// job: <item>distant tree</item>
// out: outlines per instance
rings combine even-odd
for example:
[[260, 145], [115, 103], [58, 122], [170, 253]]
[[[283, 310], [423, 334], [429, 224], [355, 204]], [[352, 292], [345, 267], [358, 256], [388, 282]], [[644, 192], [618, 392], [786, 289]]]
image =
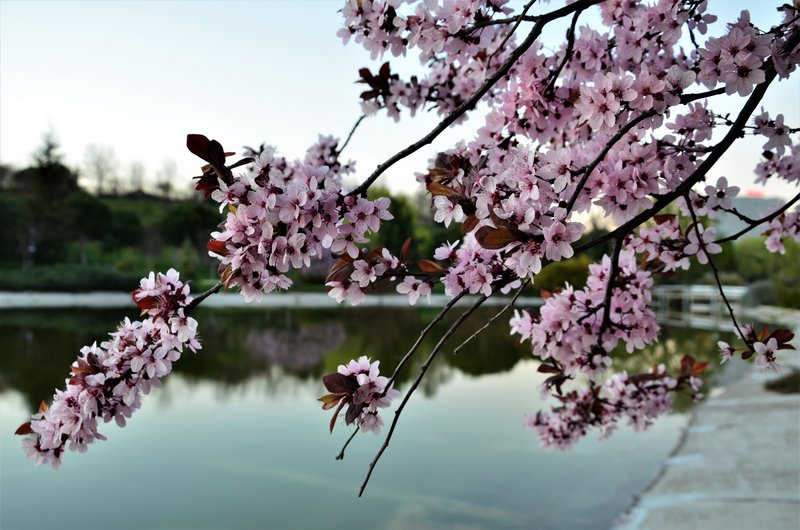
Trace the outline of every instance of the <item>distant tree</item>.
[[129, 170], [129, 180], [130, 190], [136, 193], [141, 193], [144, 187], [145, 173], [145, 168], [143, 164], [137, 160], [131, 163]]
[[163, 161], [161, 170], [157, 174], [157, 179], [156, 186], [158, 190], [165, 199], [170, 199], [174, 188], [174, 182], [177, 177], [177, 166], [175, 162], [169, 158]]
[[92, 144], [87, 147], [84, 162], [84, 170], [90, 180], [94, 185], [95, 192], [98, 196], [107, 191], [106, 186], [117, 178], [116, 173], [117, 164], [113, 150], [110, 146], [104, 145]]

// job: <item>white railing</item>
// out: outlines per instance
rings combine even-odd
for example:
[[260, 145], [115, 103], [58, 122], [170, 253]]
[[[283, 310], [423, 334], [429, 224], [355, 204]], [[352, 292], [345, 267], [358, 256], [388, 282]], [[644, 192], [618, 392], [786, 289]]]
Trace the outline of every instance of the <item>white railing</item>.
[[[655, 287], [653, 291], [653, 302], [661, 322], [667, 325], [678, 326], [690, 326], [695, 328], [708, 329], [733, 330], [733, 326], [726, 306], [716, 285], [661, 285]], [[725, 294], [735, 313], [741, 306], [741, 301], [748, 287], [744, 286], [722, 286]]]

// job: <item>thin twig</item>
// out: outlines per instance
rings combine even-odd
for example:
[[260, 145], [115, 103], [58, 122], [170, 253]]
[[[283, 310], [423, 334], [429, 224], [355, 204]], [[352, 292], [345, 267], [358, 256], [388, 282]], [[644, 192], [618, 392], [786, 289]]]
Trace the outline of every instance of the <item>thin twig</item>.
[[564, 67], [569, 61], [572, 56], [575, 38], [575, 31], [578, 18], [580, 17], [581, 11], [576, 11], [573, 16], [570, 27], [567, 32], [567, 48], [566, 46], [565, 54], [556, 70], [551, 74], [550, 79], [543, 93], [546, 98], [551, 98], [554, 92], [555, 84]]
[[569, 215], [591, 174], [604, 159], [613, 146], [637, 125], [646, 119], [656, 114], [655, 110], [651, 110], [641, 114], [624, 125], [606, 144], [603, 149], [593, 161], [587, 166], [582, 169], [582, 176], [576, 188], [566, 206], [567, 215]]
[[519, 17], [510, 31], [505, 37], [501, 43], [489, 57], [486, 62], [486, 66], [489, 67], [493, 58], [502, 50], [510, 39], [514, 34], [522, 22], [527, 12], [532, 6], [536, 0], [530, 0], [524, 7]]
[[715, 243], [720, 244], [738, 239], [740, 237], [763, 223], [772, 221], [775, 218], [781, 215], [800, 199], [800, 192], [789, 201], [780, 208], [779, 208], [770, 214], [760, 219], [753, 220], [751, 224], [747, 227], [734, 234], [715, 241]]
[[442, 310], [436, 315], [420, 333], [416, 341], [396, 366], [392, 375], [386, 385], [386, 392], [390, 389], [398, 376], [401, 370], [421, 344], [424, 339], [437, 322], [438, 323], [445, 315], [467, 292], [465, 289], [446, 304]]
[[579, 10], [584, 10], [605, 0], [581, 0], [538, 17], [534, 26], [526, 38], [517, 48], [512, 51], [506, 61], [484, 83], [474, 94], [458, 106], [426, 135], [422, 138], [394, 155], [383, 163], [378, 165], [371, 175], [350, 193], [350, 195], [363, 195], [370, 186], [379, 176], [396, 163], [412, 154], [430, 143], [464, 114], [473, 108], [494, 85], [507, 74], [520, 57], [527, 51], [538, 38], [546, 24], [550, 22]]
[[393, 420], [384, 441], [376, 455], [370, 463], [368, 471], [362, 484], [359, 491], [359, 497], [362, 496], [373, 472], [375, 466], [387, 448], [392, 437], [401, 414], [411, 396], [419, 385], [427, 370], [434, 359], [446, 342], [460, 326], [489, 296], [483, 295], [476, 302], [460, 315], [456, 321], [452, 324], [434, 347], [425, 361], [420, 368], [420, 372], [406, 393], [401, 403], [395, 412]]
[[337, 460], [343, 460], [345, 452], [346, 449], [359, 431], [360, 427], [357, 425], [355, 429], [343, 446], [339, 453], [335, 458]]
[[732, 307], [723, 289], [718, 270], [709, 252], [707, 251], [705, 242], [699, 229], [699, 222], [687, 192], [684, 196], [685, 202], [692, 218], [694, 231], [697, 237], [700, 248], [705, 255], [711, 268], [720, 294], [727, 308], [733, 323], [741, 339], [746, 342], [745, 336], [740, 327], [736, 318]]
[[351, 129], [346, 139], [340, 148], [336, 152], [336, 157], [340, 156], [343, 151], [350, 141], [356, 130], [364, 119], [366, 118], [366, 115], [361, 115], [355, 123]]
[[510, 301], [499, 311], [493, 316], [481, 327], [453, 350], [453, 355], [455, 355], [467, 344], [473, 340], [486, 329], [511, 307], [513, 306], [525, 288], [530, 284], [531, 280], [527, 279], [520, 287]]
[[603, 303], [604, 307], [603, 318], [599, 329], [597, 341], [598, 345], [602, 343], [602, 337], [606, 330], [610, 325], [611, 306], [613, 295], [613, 291], [616, 278], [619, 271], [619, 258], [623, 242], [625, 235], [617, 238], [613, 253], [611, 260], [611, 264]]
[[218, 292], [222, 288], [224, 284], [220, 281], [211, 288], [206, 291], [200, 295], [196, 297], [188, 304], [184, 308], [184, 314], [187, 316], [199, 305], [207, 298], [212, 295]]

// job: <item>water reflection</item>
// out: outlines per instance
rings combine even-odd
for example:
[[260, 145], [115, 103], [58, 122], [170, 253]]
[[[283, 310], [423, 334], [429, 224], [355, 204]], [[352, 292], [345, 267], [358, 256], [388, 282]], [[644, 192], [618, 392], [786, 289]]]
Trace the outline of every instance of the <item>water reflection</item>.
[[[435, 310], [406, 310], [371, 308], [342, 311], [320, 310], [280, 311], [215, 310], [198, 312], [204, 349], [197, 355], [186, 355], [176, 366], [176, 371], [190, 381], [212, 380], [226, 387], [233, 387], [256, 377], [265, 377], [272, 382], [288, 378], [294, 381], [316, 380], [352, 358], [362, 355], [380, 358], [385, 371], [396, 365], [427, 321], [434, 316]], [[22, 394], [33, 410], [42, 399], [49, 399], [54, 387], [61, 386], [69, 365], [81, 346], [104, 339], [108, 331], [116, 326], [120, 316], [119, 311], [0, 311], [0, 335], [4, 353], [0, 376], [0, 392], [14, 390]], [[455, 355], [451, 353], [453, 348], [480, 327], [493, 310], [486, 310], [466, 322], [429, 372], [422, 390], [427, 395], [435, 394], [437, 387], [449, 380], [454, 372], [474, 376], [507, 372], [528, 354], [527, 346], [517, 346], [508, 333], [507, 324], [501, 319]], [[701, 359], [714, 360], [718, 333], [702, 333], [686, 328], [664, 328], [658, 343], [631, 356], [622, 349], [614, 354], [615, 366], [633, 373], [646, 371], [652, 364], [663, 362], [677, 371], [682, 353], [689, 353]], [[398, 378], [399, 387], [416, 373], [421, 355]], [[431, 333], [423, 342], [419, 352], [430, 351], [442, 331]], [[443, 321], [442, 330], [453, 318]]]
[[[12, 431], [62, 380], [79, 347], [103, 337], [122, 316], [116, 311], [0, 312], [0, 413], [1, 473], [0, 527], [56, 528], [155, 527], [193, 528], [298, 527], [332, 528], [463, 527], [595, 528], [607, 525], [656, 474], [661, 461], [675, 445], [684, 419], [678, 413], [659, 421], [650, 432], [633, 436], [625, 427], [607, 442], [585, 439], [570, 454], [540, 452], [533, 434], [520, 428], [523, 414], [544, 406], [535, 388], [542, 378], [524, 346], [516, 347], [502, 320], [454, 356], [451, 349], [474, 331], [494, 310], [488, 310], [469, 322], [432, 366], [422, 390], [406, 411], [395, 438], [363, 500], [354, 494], [379, 441], [370, 435], [357, 436], [343, 463], [332, 460], [348, 433], [340, 424], [332, 436], [327, 433], [327, 415], [314, 400], [323, 391], [318, 378], [356, 355], [378, 356], [390, 370], [437, 310], [371, 309], [338, 311], [204, 311], [198, 316], [205, 349], [185, 356], [124, 430], [110, 424], [102, 429], [111, 441], [96, 444], [86, 455], [70, 454], [57, 474], [26, 462]], [[616, 365], [634, 373], [683, 353], [712, 359], [717, 335], [666, 328], [659, 344], [641, 354], [616, 353]], [[401, 391], [417, 370], [413, 365], [399, 379]], [[421, 351], [431, 350], [441, 331], [426, 339]], [[92, 514], [74, 507], [87, 505], [86, 491], [91, 491]]]

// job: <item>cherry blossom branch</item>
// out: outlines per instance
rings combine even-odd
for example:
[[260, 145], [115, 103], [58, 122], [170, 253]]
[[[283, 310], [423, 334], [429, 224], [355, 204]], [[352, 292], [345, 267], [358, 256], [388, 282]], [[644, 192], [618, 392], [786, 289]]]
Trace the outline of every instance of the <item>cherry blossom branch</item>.
[[399, 362], [396, 367], [386, 386], [387, 389], [392, 387], [401, 370], [419, 347], [424, 339], [431, 330], [461, 298], [467, 294], [466, 290], [462, 291], [447, 303], [444, 307], [427, 325], [421, 332], [414, 344]]
[[339, 453], [335, 458], [337, 460], [341, 460], [344, 458], [346, 449], [359, 431], [361, 427], [357, 425], [355, 429], [343, 446]]
[[684, 197], [685, 202], [690, 213], [693, 223], [693, 228], [702, 252], [704, 253], [712, 270], [720, 295], [726, 305], [732, 321], [742, 340], [746, 341], [745, 335], [742, 331], [736, 318], [732, 307], [723, 289], [718, 270], [711, 256], [711, 253], [707, 251], [705, 242], [702, 234], [699, 229], [700, 224], [693, 207], [688, 192]]
[[424, 137], [394, 155], [378, 166], [368, 178], [348, 195], [364, 195], [369, 187], [387, 170], [396, 163], [429, 144], [451, 125], [457, 121], [463, 114], [472, 109], [493, 86], [506, 75], [523, 54], [529, 49], [538, 38], [547, 23], [578, 11], [582, 11], [605, 0], [580, 0], [564, 7], [538, 17], [534, 26], [524, 41], [515, 49], [511, 52], [508, 58], [483, 84], [472, 96], [459, 105]]
[[222, 281], [220, 281], [211, 288], [206, 291], [193, 299], [190, 303], [185, 306], [184, 312], [187, 316], [208, 297], [220, 291], [224, 285]]
[[615, 144], [631, 131], [635, 127], [644, 120], [655, 115], [656, 110], [651, 110], [641, 114], [624, 125], [606, 144], [603, 149], [598, 155], [590, 164], [579, 171], [582, 172], [581, 178], [566, 207], [566, 215], [568, 216], [575, 204], [586, 184], [591, 174], [596, 168], [605, 158]]
[[492, 295], [483, 295], [457, 318], [457, 320], [452, 324], [436, 344], [427, 358], [420, 368], [420, 372], [406, 393], [401, 403], [395, 412], [394, 417], [383, 443], [375, 456], [369, 465], [368, 471], [362, 484], [359, 491], [359, 497], [362, 496], [378, 461], [387, 448], [392, 437], [401, 414], [409, 400], [420, 383], [430, 365], [444, 345], [466, 319], [486, 301]]
[[518, 299], [525, 288], [531, 283], [531, 279], [527, 279], [522, 284], [510, 301], [499, 311], [488, 320], [484, 325], [471, 335], [453, 350], [453, 355], [455, 355], [466, 345], [473, 340], [485, 330], [512, 306], [513, 306]]
[[[567, 204], [566, 210], [568, 215], [574, 206], [591, 174], [604, 159], [616, 143], [620, 140], [637, 125], [646, 119], [654, 116], [658, 113], [652, 109], [634, 118], [624, 125], [606, 144], [603, 149], [598, 155], [590, 164], [579, 171], [583, 173], [576, 189]], [[680, 104], [687, 104], [696, 100], [703, 99], [724, 93], [724, 88], [721, 88], [700, 93], [688, 94], [684, 94], [680, 99]]]
[[337, 157], [342, 153], [350, 141], [356, 130], [364, 119], [366, 118], [366, 115], [362, 115], [354, 124], [351, 129], [346, 139], [340, 148], [336, 152]]
[[619, 258], [624, 239], [627, 234], [623, 234], [622, 236], [617, 238], [612, 257], [603, 305], [604, 305], [603, 319], [602, 320], [597, 339], [599, 345], [602, 341], [603, 335], [610, 325], [611, 304], [613, 295], [613, 291], [616, 278], [619, 272]]
[[524, 7], [520, 16], [512, 28], [495, 50], [489, 57], [486, 62], [487, 66], [491, 64], [492, 59], [502, 50], [519, 27], [523, 20], [527, 12], [532, 6], [536, 0], [530, 0]]
[[[777, 75], [772, 60], [770, 59], [764, 64], [765, 81], [757, 85], [743, 106], [735, 121], [721, 141], [715, 145], [708, 157], [696, 168], [692, 174], [672, 191], [659, 196], [651, 208], [644, 210], [616, 229], [591, 241], [575, 247], [576, 252], [582, 251], [616, 238], [621, 234], [630, 232], [650, 219], [677, 198], [686, 194], [693, 185], [704, 179], [709, 171], [740, 136], [751, 116], [763, 98], [769, 86]], [[795, 29], [784, 45], [784, 50], [792, 50], [800, 41], [800, 30]]]
[[735, 240], [762, 224], [771, 221], [782, 214], [789, 209], [789, 208], [800, 200], [800, 193], [799, 193], [781, 207], [770, 214], [762, 218], [753, 220], [744, 220], [749, 223], [749, 225], [735, 234], [731, 235], [715, 241], [715, 243], [720, 244]]
[[570, 27], [567, 32], [567, 45], [564, 56], [558, 67], [551, 75], [547, 85], [543, 93], [545, 97], [550, 98], [553, 96], [556, 82], [563, 69], [572, 57], [575, 39], [575, 32], [577, 21], [580, 17], [581, 11], [576, 11], [573, 16]]

